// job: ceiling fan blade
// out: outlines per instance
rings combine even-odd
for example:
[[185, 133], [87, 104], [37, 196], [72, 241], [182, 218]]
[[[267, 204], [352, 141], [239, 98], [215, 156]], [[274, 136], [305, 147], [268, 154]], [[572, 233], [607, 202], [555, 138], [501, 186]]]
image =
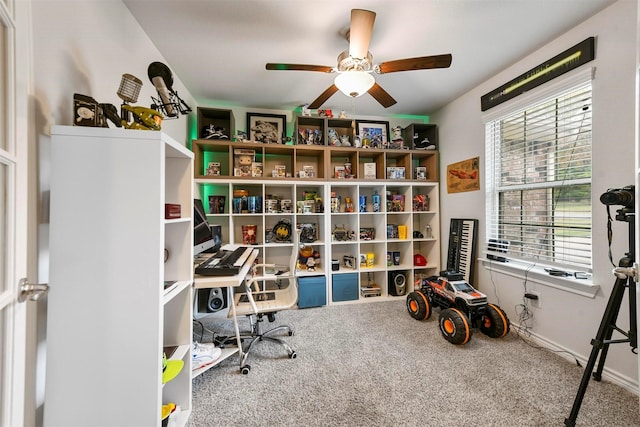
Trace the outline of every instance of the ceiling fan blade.
[[379, 64], [379, 73], [382, 74], [403, 71], [417, 70], [439, 68], [446, 68], [450, 66], [452, 61], [452, 54], [444, 54], [442, 55], [428, 56], [389, 61]]
[[328, 99], [338, 91], [338, 87], [333, 84], [328, 88], [317, 98], [307, 107], [310, 109], [316, 109], [323, 105]]
[[349, 55], [354, 58], [366, 58], [368, 51], [376, 15], [375, 12], [361, 9], [353, 9], [351, 12], [351, 21], [349, 33]]
[[375, 99], [385, 108], [387, 108], [397, 103], [397, 101], [377, 83], [373, 83], [375, 84], [369, 89], [368, 93]]
[[333, 67], [317, 65], [293, 64], [271, 63], [266, 63], [266, 70], [283, 70], [306, 71], [313, 71], [329, 73], [334, 72], [334, 68]]

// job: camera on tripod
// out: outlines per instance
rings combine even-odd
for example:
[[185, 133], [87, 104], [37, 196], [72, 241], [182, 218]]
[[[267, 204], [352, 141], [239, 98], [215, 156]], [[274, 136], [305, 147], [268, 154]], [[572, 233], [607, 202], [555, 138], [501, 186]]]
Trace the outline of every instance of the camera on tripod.
[[634, 208], [635, 192], [635, 185], [630, 185], [619, 189], [610, 189], [606, 192], [601, 195], [600, 198], [601, 203], [608, 205], [620, 205], [629, 208]]

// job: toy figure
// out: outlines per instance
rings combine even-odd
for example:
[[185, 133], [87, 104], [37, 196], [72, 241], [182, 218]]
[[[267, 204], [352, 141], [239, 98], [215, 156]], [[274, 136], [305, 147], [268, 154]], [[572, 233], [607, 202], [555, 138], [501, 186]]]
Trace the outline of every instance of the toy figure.
[[249, 155], [242, 154], [237, 156], [238, 167], [239, 167], [242, 176], [249, 176], [251, 175], [251, 171], [253, 160], [253, 156]]
[[334, 128], [328, 128], [328, 133], [329, 145], [332, 146], [340, 145], [338, 138], [338, 134]]
[[349, 140], [349, 136], [347, 135], [341, 135], [340, 138], [340, 145], [343, 146], [351, 146], [351, 144]]
[[306, 104], [302, 106], [302, 116], [310, 117], [311, 115], [311, 111], [309, 108], [309, 104]]
[[313, 256], [309, 256], [311, 257], [308, 257], [306, 262], [307, 270], [308, 271], [315, 271], [315, 260]]
[[402, 128], [398, 125], [393, 128], [392, 147], [390, 148], [400, 149], [404, 148], [404, 141], [402, 135]]

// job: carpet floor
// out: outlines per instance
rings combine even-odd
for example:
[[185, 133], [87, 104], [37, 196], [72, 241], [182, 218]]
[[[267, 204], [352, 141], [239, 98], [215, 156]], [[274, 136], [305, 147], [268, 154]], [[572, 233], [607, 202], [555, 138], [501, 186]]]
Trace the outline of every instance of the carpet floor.
[[[278, 313], [275, 324], [265, 323], [265, 327], [286, 323], [295, 328], [295, 335], [285, 338], [297, 352], [297, 358], [289, 359], [284, 348], [265, 340], [256, 346], [247, 360], [252, 369], [248, 375], [240, 375], [238, 356], [231, 357], [193, 381], [193, 408], [188, 427], [217, 426], [561, 426], [569, 415], [583, 372], [582, 368], [552, 352], [533, 348], [513, 331], [504, 338], [493, 340], [476, 330], [466, 346], [453, 346], [441, 336], [438, 326], [438, 310], [426, 321], [416, 321], [408, 315], [403, 300], [294, 310]], [[577, 426], [640, 426], [639, 397], [611, 382], [591, 380], [576, 421]], [[231, 336], [231, 322], [205, 321], [205, 327]], [[204, 332], [203, 341], [212, 341], [211, 333]], [[200, 339], [200, 327], [194, 324], [194, 334]], [[248, 325], [246, 319], [240, 319], [241, 327]]]

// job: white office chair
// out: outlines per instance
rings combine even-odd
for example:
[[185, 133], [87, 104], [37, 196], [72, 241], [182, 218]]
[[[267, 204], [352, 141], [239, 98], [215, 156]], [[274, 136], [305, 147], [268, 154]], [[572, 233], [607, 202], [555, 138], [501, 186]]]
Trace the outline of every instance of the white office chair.
[[[257, 264], [253, 270], [253, 276], [248, 276], [243, 285], [244, 289], [235, 295], [236, 315], [246, 315], [250, 321], [251, 330], [249, 335], [241, 336], [242, 340], [249, 342], [245, 346], [240, 369], [243, 374], [248, 374], [251, 366], [245, 363], [249, 355], [256, 344], [263, 340], [269, 340], [281, 344], [286, 350], [290, 359], [296, 358], [296, 353], [285, 340], [275, 335], [285, 333], [291, 336], [295, 333], [289, 325], [281, 325], [267, 331], [262, 332], [262, 325], [265, 315], [270, 322], [275, 321], [275, 312], [290, 309], [296, 305], [298, 298], [298, 286], [296, 274], [297, 261], [299, 249], [298, 244], [300, 231], [296, 230], [293, 234], [293, 247], [289, 266], [270, 264]], [[267, 284], [275, 284], [275, 286], [267, 286]]]

